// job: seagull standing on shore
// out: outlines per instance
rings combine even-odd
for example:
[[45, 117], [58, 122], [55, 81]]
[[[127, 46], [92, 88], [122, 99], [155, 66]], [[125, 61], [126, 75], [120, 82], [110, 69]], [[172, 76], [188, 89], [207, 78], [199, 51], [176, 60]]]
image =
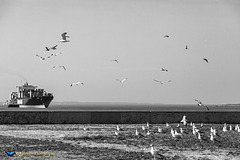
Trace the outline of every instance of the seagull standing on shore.
[[67, 32], [65, 32], [61, 35], [62, 37], [62, 39], [58, 41], [61, 42], [71, 42], [65, 38], [71, 38], [65, 34], [67, 34]]
[[182, 122], [185, 127], [187, 124], [187, 120], [185, 114], [180, 122]]
[[156, 153], [154, 149], [153, 144], [149, 145], [151, 146], [150, 152], [153, 157], [154, 160], [156, 159], [155, 155], [156, 157]]

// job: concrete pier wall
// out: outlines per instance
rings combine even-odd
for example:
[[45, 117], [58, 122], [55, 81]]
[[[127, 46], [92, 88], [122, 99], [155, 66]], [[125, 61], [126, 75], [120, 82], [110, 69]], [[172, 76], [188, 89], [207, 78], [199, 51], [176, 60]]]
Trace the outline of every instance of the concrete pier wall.
[[0, 111], [0, 124], [140, 124], [148, 122], [154, 124], [159, 124], [168, 122], [169, 123], [178, 123], [182, 119], [183, 115], [186, 115], [189, 122], [202, 123], [230, 123], [235, 124], [240, 123], [240, 112], [179, 112], [172, 112], [166, 111], [168, 112], [136, 111], [102, 111], [104, 112], [98, 111], [37, 111], [39, 112], [33, 111]]

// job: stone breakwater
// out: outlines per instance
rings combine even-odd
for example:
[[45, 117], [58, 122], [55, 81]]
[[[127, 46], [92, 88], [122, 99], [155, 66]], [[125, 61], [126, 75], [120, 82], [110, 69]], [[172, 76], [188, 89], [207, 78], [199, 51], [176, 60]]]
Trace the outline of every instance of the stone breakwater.
[[240, 122], [240, 112], [226, 111], [227, 112], [195, 111], [160, 111], [21, 111], [0, 111], [0, 124], [140, 124], [148, 122], [153, 124], [170, 123], [179, 123], [183, 115], [186, 115], [189, 122], [202, 123], [214, 123], [218, 124], [225, 123], [232, 123], [232, 124]]

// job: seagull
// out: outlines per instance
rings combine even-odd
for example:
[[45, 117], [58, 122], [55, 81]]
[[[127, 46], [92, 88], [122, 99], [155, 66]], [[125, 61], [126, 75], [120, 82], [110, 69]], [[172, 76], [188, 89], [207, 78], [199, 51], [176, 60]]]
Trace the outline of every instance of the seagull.
[[149, 145], [151, 146], [150, 152], [153, 157], [154, 160], [156, 159], [155, 155], [156, 157], [156, 153], [154, 149], [153, 144]]
[[45, 60], [45, 58], [41, 56], [40, 57], [37, 53], [36, 56], [40, 58], [40, 60]]
[[119, 63], [117, 59], [115, 59], [111, 61], [116, 61], [114, 62]]
[[207, 111], [208, 110], [210, 109], [200, 101], [196, 99], [194, 99], [198, 104], [196, 105], [206, 107]]
[[121, 80], [117, 79], [115, 79], [121, 83], [125, 83], [123, 82], [125, 81], [129, 78], [125, 78]]
[[209, 62], [208, 59], [204, 58], [202, 59], [208, 63]]
[[185, 114], [180, 122], [182, 122], [185, 127], [187, 123], [187, 121]]
[[52, 56], [56, 56], [63, 53], [59, 52], [58, 53], [52, 54], [50, 55]]
[[54, 50], [58, 49], [56, 47], [59, 45], [56, 45], [50, 48], [50, 49]]
[[59, 66], [53, 66], [53, 68], [57, 67], [62, 68], [66, 71], [66, 70], [65, 66], [61, 65], [57, 65]]
[[61, 35], [62, 37], [62, 39], [58, 41], [61, 42], [71, 42], [65, 38], [69, 38], [69, 36], [66, 36], [67, 32], [65, 32]]
[[124, 130], [117, 125], [116, 127], [117, 131], [122, 131]]
[[164, 38], [169, 38], [169, 35], [165, 35]]
[[80, 84], [84, 85], [84, 83], [82, 82], [76, 82], [75, 84], [75, 82], [71, 84], [70, 87], [74, 86], [72, 85], [76, 85]]
[[188, 47], [187, 44], [185, 48], [187, 51]]
[[46, 51], [50, 51], [50, 48], [46, 47], [45, 48]]
[[171, 82], [171, 80], [165, 81], [161, 81], [154, 79], [154, 81], [159, 83], [163, 84], [167, 82]]
[[161, 68], [161, 71], [165, 71], [168, 72], [168, 69]]

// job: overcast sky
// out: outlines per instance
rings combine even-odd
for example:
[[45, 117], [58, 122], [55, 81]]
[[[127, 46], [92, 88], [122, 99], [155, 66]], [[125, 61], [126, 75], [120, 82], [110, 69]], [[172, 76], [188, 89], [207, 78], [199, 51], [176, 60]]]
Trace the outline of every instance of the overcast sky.
[[[26, 81], [31, 84], [36, 85], [54, 94], [54, 101], [104, 102], [133, 102], [181, 104], [193, 104], [195, 98], [200, 100], [207, 104], [240, 103], [240, 1], [236, 0], [126, 0], [21, 0], [0, 0], [0, 28], [1, 32], [0, 43], [1, 62], [0, 67], [0, 101], [4, 101], [9, 98], [9, 93], [16, 90], [16, 86]], [[62, 32], [67, 32], [70, 37], [68, 43], [59, 43]], [[62, 54], [43, 61], [38, 58], [36, 54], [46, 57], [60, 51]], [[45, 47], [50, 47], [58, 44], [56, 51], [45, 51]], [[81, 85], [70, 87], [71, 82], [82, 82], [86, 85]], [[161, 81], [172, 81], [162, 85], [154, 81], [154, 79]], [[65, 65], [66, 71], [61, 68], [52, 68], [56, 65]], [[115, 79], [123, 79], [128, 78], [122, 85]], [[162, 72], [160, 68], [166, 68], [169, 72]], [[205, 62], [202, 58], [207, 58], [209, 63]], [[113, 61], [115, 59], [119, 60], [119, 64]], [[168, 34], [170, 38], [163, 38]], [[189, 49], [184, 49], [187, 44]]]

